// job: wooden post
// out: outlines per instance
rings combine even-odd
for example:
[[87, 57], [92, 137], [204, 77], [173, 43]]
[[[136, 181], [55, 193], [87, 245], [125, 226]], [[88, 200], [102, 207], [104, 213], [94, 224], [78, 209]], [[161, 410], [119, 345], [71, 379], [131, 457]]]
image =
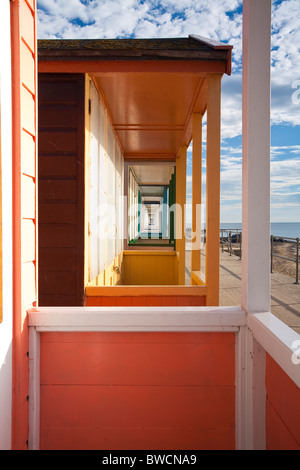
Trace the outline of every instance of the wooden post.
[[219, 306], [219, 260], [220, 256], [219, 252], [220, 248], [220, 132], [221, 110], [221, 81], [222, 75], [218, 74], [209, 74], [207, 78], [207, 152], [206, 185], [206, 269], [207, 303], [208, 306]]
[[[191, 272], [196, 271], [200, 271], [201, 267], [201, 208], [202, 176], [202, 113], [193, 113], [193, 148], [192, 171], [192, 236], [195, 238], [192, 240], [191, 263]], [[192, 279], [191, 282], [193, 284]]]
[[270, 310], [270, 177], [270, 54], [271, 22], [270, 18], [271, 0], [249, 0], [245, 2], [243, 42], [243, 217], [242, 221], [243, 237], [242, 282], [242, 306], [248, 311], [252, 313]]
[[178, 275], [178, 285], [185, 285], [185, 216], [186, 194], [186, 173], [187, 151], [187, 146], [181, 146], [179, 152], [176, 162], [176, 250], [179, 254]]
[[92, 280], [90, 273], [91, 268], [90, 257], [90, 188], [91, 183], [90, 180], [91, 155], [90, 157], [90, 79], [88, 74], [85, 74], [85, 148], [84, 165], [85, 163], [84, 172], [84, 180], [85, 184], [84, 195], [85, 200], [84, 201], [85, 205], [84, 210], [84, 232], [85, 230], [84, 239], [85, 237], [84, 246], [84, 284], [86, 285]]
[[299, 238], [297, 238], [296, 241], [296, 280], [295, 284], [299, 284]]
[[[243, 245], [242, 268], [242, 306], [251, 318], [254, 312], [270, 312], [270, 191], [270, 62], [271, 40], [271, 0], [244, 0], [243, 5], [243, 212], [242, 225]], [[239, 415], [244, 417], [244, 424], [240, 434], [241, 439], [237, 444], [237, 449], [252, 450], [266, 449], [266, 427], [265, 352], [256, 342], [249, 331], [250, 336], [244, 370], [246, 371], [245, 400]]]

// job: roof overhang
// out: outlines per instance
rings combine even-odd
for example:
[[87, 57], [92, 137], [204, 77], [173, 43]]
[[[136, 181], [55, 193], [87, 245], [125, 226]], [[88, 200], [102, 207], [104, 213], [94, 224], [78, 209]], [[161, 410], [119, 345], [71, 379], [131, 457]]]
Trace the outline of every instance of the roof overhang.
[[209, 73], [224, 74], [231, 74], [231, 56], [232, 46], [205, 39], [199, 36], [189, 36], [188, 38], [166, 39], [60, 40], [38, 40], [39, 73], [86, 73], [91, 76], [107, 109], [113, 126], [123, 151], [125, 159], [137, 162], [143, 160], [175, 161], [180, 147], [189, 145], [192, 138], [192, 113], [206, 113], [206, 78]]

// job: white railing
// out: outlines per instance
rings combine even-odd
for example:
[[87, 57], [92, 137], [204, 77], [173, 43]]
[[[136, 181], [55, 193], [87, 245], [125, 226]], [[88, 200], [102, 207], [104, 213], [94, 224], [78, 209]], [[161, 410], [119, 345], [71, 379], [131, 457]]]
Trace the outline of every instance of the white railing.
[[246, 325], [246, 313], [239, 307], [157, 307], [54, 307], [42, 307], [30, 310], [29, 315], [29, 326], [35, 328], [37, 332], [56, 331], [82, 332], [87, 331], [112, 331], [116, 332], [129, 331], [175, 331], [179, 332], [194, 331], [238, 331], [240, 327]]
[[39, 333], [44, 332], [84, 332], [88, 331], [115, 332], [124, 332], [129, 331], [142, 332], [235, 332], [236, 336], [236, 449], [265, 449], [265, 404], [266, 400], [265, 381], [265, 353], [270, 355], [300, 388], [300, 336], [269, 312], [249, 314], [239, 307], [73, 307], [42, 307], [29, 310], [30, 368], [30, 385], [29, 396], [30, 422], [29, 449], [39, 449], [39, 413], [40, 373], [39, 352], [40, 342]]

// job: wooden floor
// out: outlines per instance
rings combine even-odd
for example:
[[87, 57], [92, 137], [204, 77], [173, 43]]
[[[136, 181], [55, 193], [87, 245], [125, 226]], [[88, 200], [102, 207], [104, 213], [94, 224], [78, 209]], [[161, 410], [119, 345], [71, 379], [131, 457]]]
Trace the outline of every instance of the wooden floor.
[[[271, 276], [271, 309], [272, 313], [298, 333], [300, 334], [300, 284], [296, 285], [294, 279], [278, 273], [273, 273]], [[231, 255], [227, 252], [220, 252], [220, 305], [227, 306], [241, 305], [241, 261], [238, 256]], [[186, 252], [186, 283], [190, 283], [190, 252]], [[205, 258], [203, 254], [203, 267], [205, 264]]]

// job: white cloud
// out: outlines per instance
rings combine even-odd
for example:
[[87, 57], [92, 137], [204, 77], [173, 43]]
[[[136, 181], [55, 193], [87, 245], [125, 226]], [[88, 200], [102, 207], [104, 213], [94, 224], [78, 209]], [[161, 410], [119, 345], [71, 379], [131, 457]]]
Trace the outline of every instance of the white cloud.
[[294, 125], [300, 125], [300, 102], [297, 107], [292, 98], [295, 91], [292, 87], [293, 82], [300, 79], [300, 56], [299, 52], [300, 36], [300, 5], [299, 0], [285, 0], [280, 3], [276, 2], [274, 3], [272, 19], [272, 64], [271, 68], [272, 90], [272, 120], [275, 124], [283, 122]]
[[[138, 0], [38, 0], [38, 38], [72, 38], [77, 39], [131, 37], [143, 38], [162, 37], [186, 37], [190, 34], [197, 34], [230, 43], [234, 46], [233, 53], [232, 75], [222, 77], [222, 140], [225, 145], [228, 139], [240, 136], [242, 132], [242, 4], [242, 0], [146, 0], [142, 2]], [[299, 0], [273, 0], [272, 27], [271, 83], [272, 87], [271, 114], [272, 124], [284, 124], [288, 126], [300, 125], [300, 102], [292, 98], [298, 90], [292, 87], [300, 78], [300, 4]], [[299, 202], [299, 153], [300, 145], [271, 147], [272, 165], [272, 213], [277, 220], [280, 214], [293, 220], [292, 211], [298, 210]], [[241, 147], [222, 146], [222, 171], [221, 178], [222, 200], [221, 212], [223, 220], [238, 221], [241, 211]], [[205, 149], [205, 135], [206, 129], [204, 118], [203, 140]], [[190, 194], [190, 183], [188, 179], [188, 194]]]

